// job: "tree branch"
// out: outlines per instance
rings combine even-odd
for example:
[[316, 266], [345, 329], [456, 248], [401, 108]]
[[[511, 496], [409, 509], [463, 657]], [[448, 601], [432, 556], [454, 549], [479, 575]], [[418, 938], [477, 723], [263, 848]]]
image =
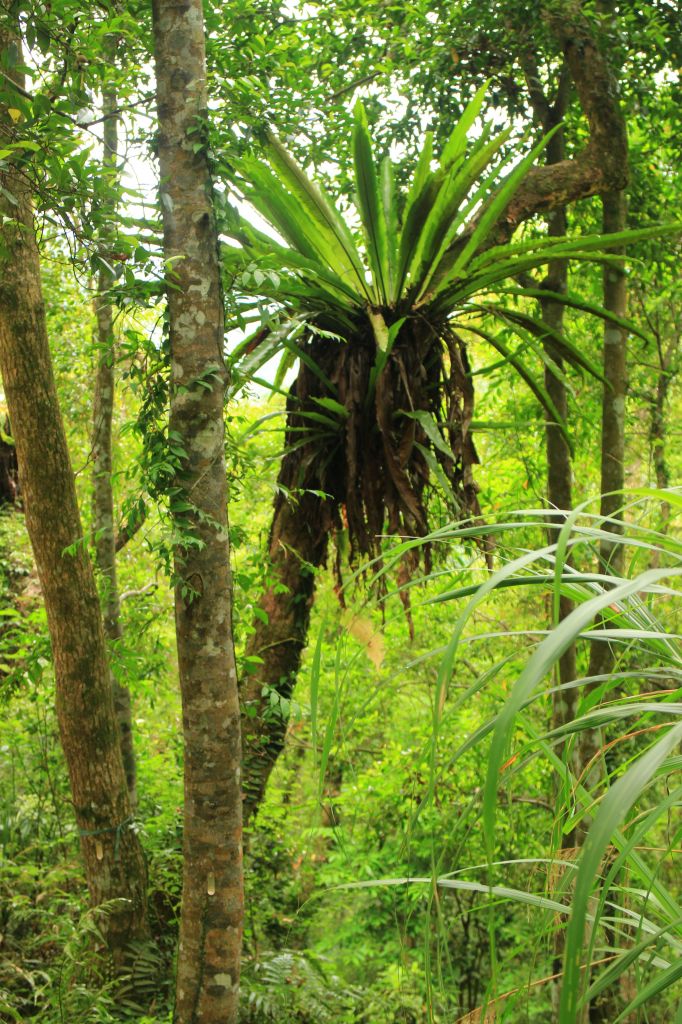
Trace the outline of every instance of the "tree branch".
[[157, 589], [158, 585], [155, 581], [147, 584], [141, 588], [124, 591], [120, 596], [120, 602], [123, 602], [132, 598], [142, 596]]
[[116, 534], [115, 543], [115, 552], [119, 553], [129, 542], [134, 537], [146, 520], [146, 511], [144, 508], [138, 511], [135, 519], [132, 523], [129, 521], [124, 524]]
[[[606, 60], [596, 44], [587, 21], [578, 10], [568, 17], [565, 6], [562, 12], [548, 11], [546, 17], [563, 50], [565, 60], [576, 88], [590, 131], [589, 143], [575, 158], [550, 165], [532, 169], [509, 205], [500, 223], [497, 241], [505, 242], [519, 223], [539, 212], [547, 211], [585, 197], [621, 190], [628, 182], [628, 160], [626, 128], [617, 97], [617, 86]], [[557, 98], [563, 104], [568, 91], [565, 84]]]

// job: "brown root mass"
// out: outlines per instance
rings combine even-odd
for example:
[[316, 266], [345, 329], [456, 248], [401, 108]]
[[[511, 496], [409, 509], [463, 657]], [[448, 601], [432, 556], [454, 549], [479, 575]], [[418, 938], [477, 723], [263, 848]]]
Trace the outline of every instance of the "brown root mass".
[[[309, 334], [303, 343], [300, 370], [287, 402], [286, 449], [278, 481], [282, 489], [278, 502], [309, 490], [326, 494], [315, 529], [320, 540], [347, 527], [351, 558], [379, 556], [382, 536], [421, 537], [429, 532], [425, 493], [436, 461], [451, 492], [446, 497], [456, 518], [481, 514], [471, 468], [478, 460], [470, 433], [474, 396], [465, 344], [444, 324], [435, 325], [416, 317], [405, 321], [382, 371], [376, 372], [378, 348], [369, 325], [345, 342]], [[421, 423], [428, 416], [443, 440], [438, 446]], [[324, 406], [330, 398], [345, 408], [345, 416]]]

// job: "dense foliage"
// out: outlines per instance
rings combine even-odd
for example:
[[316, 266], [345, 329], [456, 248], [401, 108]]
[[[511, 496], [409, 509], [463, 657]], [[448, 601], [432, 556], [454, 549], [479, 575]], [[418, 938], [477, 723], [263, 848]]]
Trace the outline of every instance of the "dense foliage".
[[[242, 708], [245, 732], [256, 717], [280, 737], [245, 837], [245, 906], [240, 1021], [350, 1024], [581, 1022], [588, 1004], [594, 1020], [663, 1023], [677, 1019], [682, 938], [679, 902], [680, 581], [680, 353], [679, 210], [679, 23], [667, 0], [632, 9], [607, 3], [452, 5], [426, 0], [411, 4], [257, 4], [241, 0], [227, 9], [205, 2], [211, 116], [196, 128], [195, 151], [208, 154], [216, 185], [231, 383], [225, 404], [235, 638], [240, 681], [260, 698]], [[184, 758], [173, 610], [173, 548], [199, 546], [175, 482], [187, 452], [167, 421], [173, 385], [169, 338], [160, 214], [149, 195], [155, 173], [150, 11], [137, 2], [36, 4], [0, 2], [0, 31], [21, 33], [0, 70], [0, 174], [16, 168], [33, 193], [52, 356], [84, 523], [81, 546], [96, 551], [100, 529], [92, 479], [94, 380], [106, 354], [96, 317], [103, 304], [112, 309], [113, 471], [120, 628], [107, 636], [113, 684], [131, 691], [138, 802], [130, 822], [147, 856], [150, 937], [135, 944], [124, 974], [113, 975], [105, 951], [107, 905], [91, 907], [54, 702], [55, 679], [49, 630], [20, 497], [0, 511], [0, 1021], [170, 1023], [182, 892]], [[558, 15], [579, 28], [617, 73], [630, 144], [629, 231], [604, 241], [596, 196], [568, 205], [569, 239], [548, 238], [541, 204], [510, 225], [503, 218], [531, 168], [548, 157], [542, 101], [566, 100], [562, 134], [569, 159], [590, 152], [583, 91], [573, 96]], [[612, 517], [599, 506], [604, 330], [629, 332], [623, 492]], [[288, 592], [271, 551], [276, 511], [314, 508], [315, 557], [280, 543], [285, 556], [304, 563], [307, 590]], [[296, 602], [296, 650], [289, 684], [261, 678], [267, 655], [253, 642], [274, 628], [277, 596]], [[559, 516], [548, 504], [545, 436], [558, 429], [572, 457], [575, 508]], [[603, 280], [620, 266], [628, 242], [628, 321], [605, 307]], [[101, 107], [108, 95], [120, 116], [120, 156], [102, 170]], [[553, 294], [544, 277], [548, 262], [567, 262], [568, 290]], [[609, 646], [609, 671], [590, 676], [592, 646]], [[559, 660], [575, 644], [576, 675], [566, 682]], [[555, 405], [547, 374], [565, 388], [566, 413]], [[560, 328], [544, 321], [550, 299], [564, 310]], [[596, 737], [597, 757], [580, 762], [583, 737]], [[9, 81], [23, 61], [31, 77], [19, 92]], [[98, 581], [105, 608], [112, 581], [100, 567]], [[1, 231], [13, 230], [4, 184]]]

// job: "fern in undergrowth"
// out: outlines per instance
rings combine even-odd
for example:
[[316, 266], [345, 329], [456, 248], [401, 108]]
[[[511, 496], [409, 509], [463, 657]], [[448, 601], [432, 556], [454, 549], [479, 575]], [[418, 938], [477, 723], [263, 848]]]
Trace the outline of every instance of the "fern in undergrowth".
[[323, 1024], [330, 1022], [341, 1024], [355, 1020], [354, 1011], [359, 995], [346, 987], [331, 970], [328, 962], [309, 951], [285, 950], [265, 954], [244, 965], [242, 977], [242, 1014], [240, 1018], [244, 1024], [267, 1024], [285, 1021], [298, 1024]]

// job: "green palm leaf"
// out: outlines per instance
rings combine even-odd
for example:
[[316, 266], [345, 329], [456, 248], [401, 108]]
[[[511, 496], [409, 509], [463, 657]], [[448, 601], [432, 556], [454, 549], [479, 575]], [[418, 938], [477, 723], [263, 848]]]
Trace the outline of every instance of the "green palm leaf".
[[444, 149], [441, 159], [441, 165], [445, 170], [463, 156], [466, 150], [468, 139], [468, 133], [480, 113], [490, 84], [490, 80], [486, 80], [476, 93], [463, 112]]
[[454, 176], [447, 193], [440, 205], [435, 204], [424, 229], [425, 239], [418, 252], [423, 264], [419, 271], [413, 271], [414, 259], [410, 269], [413, 273], [417, 304], [421, 302], [433, 277], [443, 278], [451, 267], [454, 256], [449, 260], [445, 258], [459, 231], [466, 223], [473, 210], [490, 194], [504, 167], [504, 161], [487, 175], [471, 195], [471, 189], [481, 174], [492, 162], [511, 134], [511, 127], [497, 135], [492, 141], [486, 144], [484, 135], [480, 139], [467, 160]]
[[[531, 335], [541, 340], [550, 340], [562, 358], [575, 367], [585, 370], [592, 376], [599, 380], [604, 381], [603, 373], [600, 367], [570, 341], [566, 334], [557, 331], [543, 321], [521, 311], [493, 303], [487, 303], [481, 306], [471, 305], [472, 310], [478, 308], [482, 311], [499, 317], [522, 328]], [[538, 290], [538, 297], [553, 297], [554, 293]]]
[[456, 259], [449, 273], [440, 283], [440, 289], [445, 287], [465, 271], [470, 261], [514, 196], [527, 172], [559, 128], [558, 124], [548, 133], [512, 171], [494, 198], [482, 213], [471, 235]]
[[545, 289], [521, 288], [504, 288], [499, 290], [500, 294], [516, 296], [524, 296], [536, 299], [546, 298], [575, 310], [588, 313], [596, 317], [619, 326], [629, 333], [635, 334], [646, 341], [651, 341], [650, 336], [637, 327], [635, 323], [597, 305], [584, 301], [580, 297], [570, 293], [560, 293], [549, 291]]

